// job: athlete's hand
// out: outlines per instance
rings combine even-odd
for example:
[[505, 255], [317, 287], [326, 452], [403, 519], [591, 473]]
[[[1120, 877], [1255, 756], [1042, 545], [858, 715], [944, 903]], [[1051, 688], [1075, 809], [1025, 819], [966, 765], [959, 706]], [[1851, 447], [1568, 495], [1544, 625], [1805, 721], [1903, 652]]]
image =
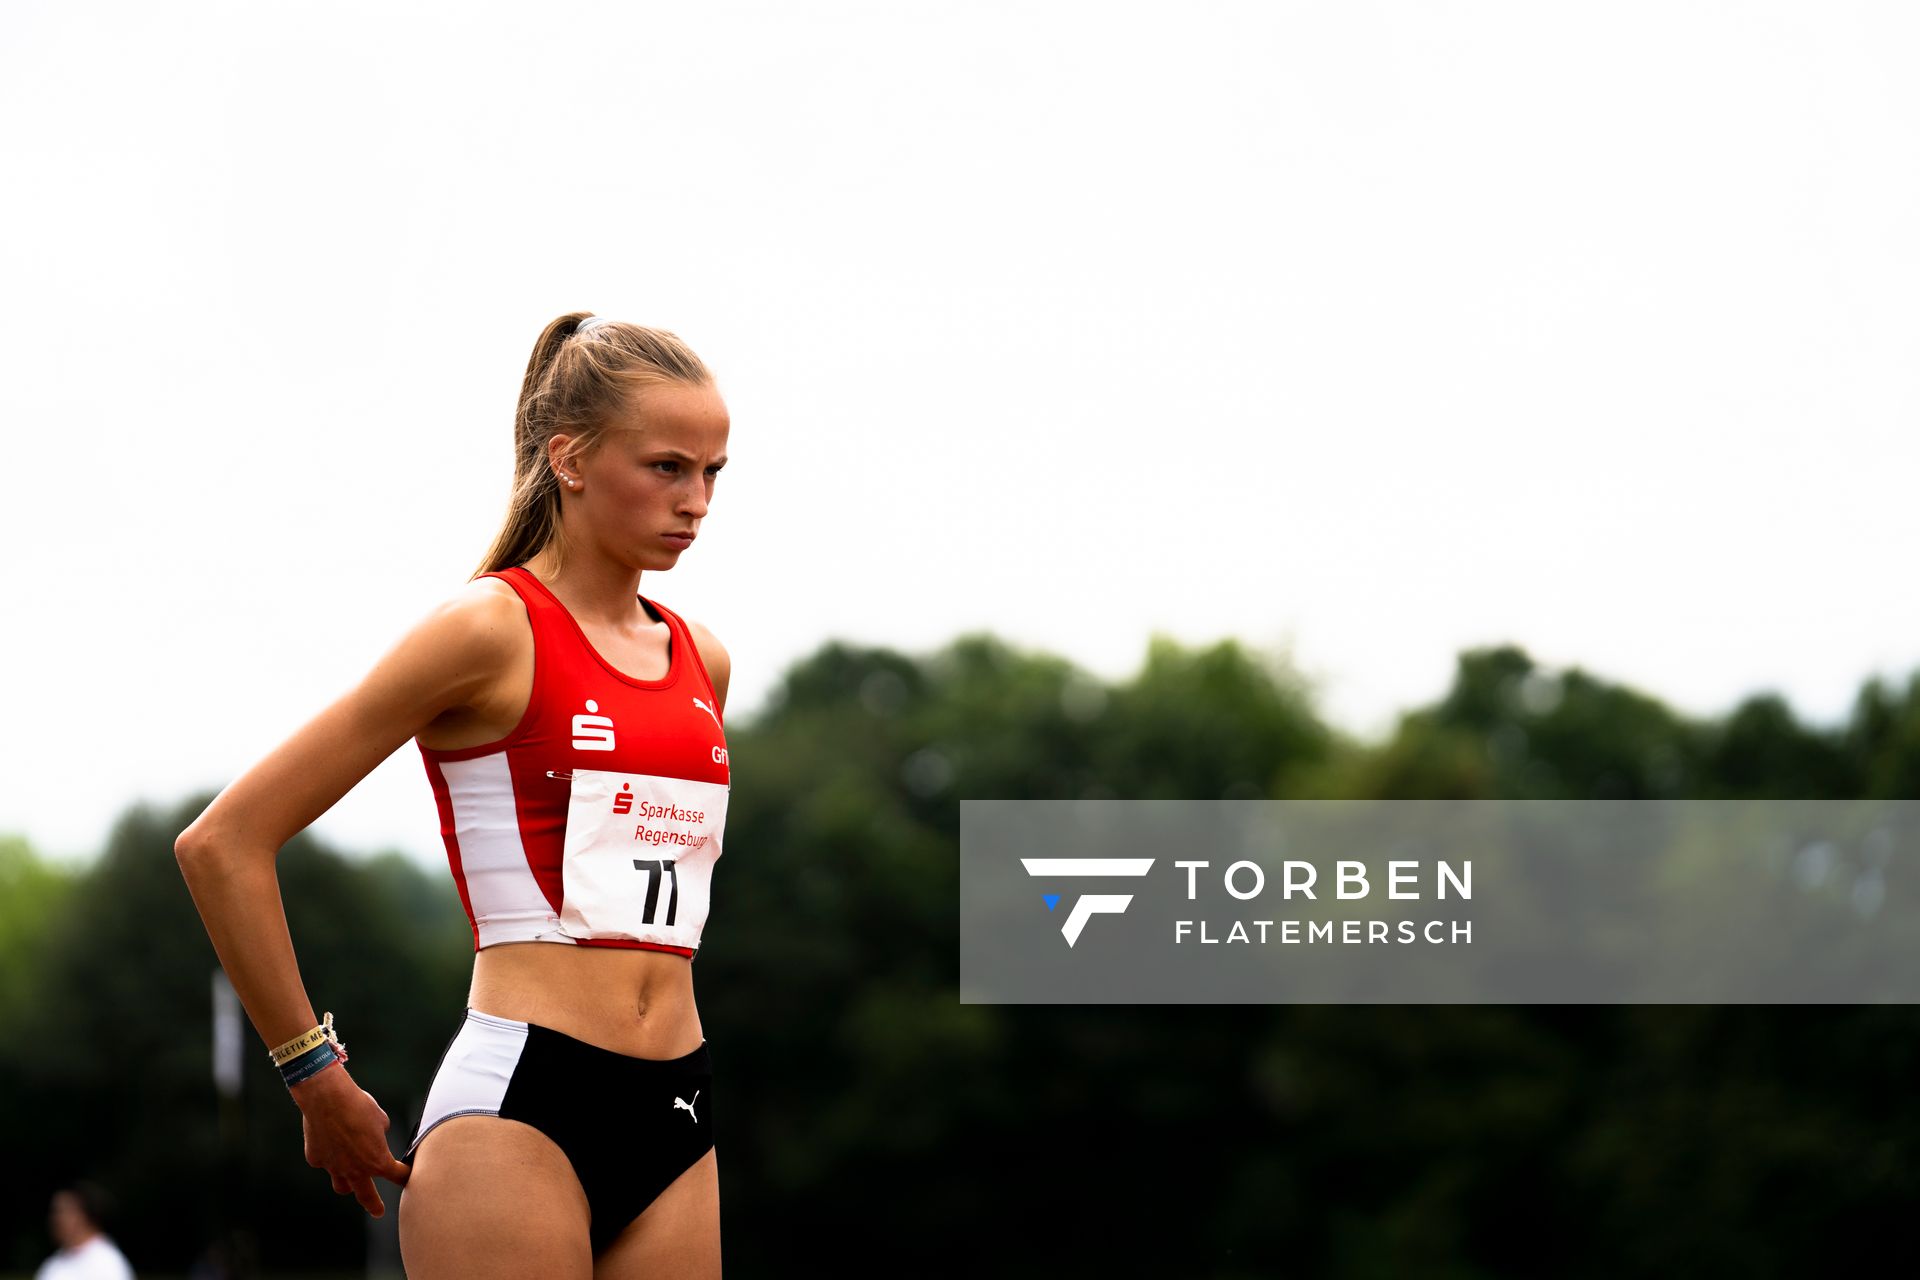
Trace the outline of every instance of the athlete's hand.
[[302, 1111], [306, 1163], [328, 1171], [335, 1193], [353, 1196], [373, 1218], [384, 1215], [384, 1203], [373, 1181], [376, 1175], [403, 1186], [410, 1172], [409, 1166], [394, 1158], [385, 1141], [390, 1119], [376, 1101], [352, 1081], [343, 1064], [336, 1063], [290, 1089]]

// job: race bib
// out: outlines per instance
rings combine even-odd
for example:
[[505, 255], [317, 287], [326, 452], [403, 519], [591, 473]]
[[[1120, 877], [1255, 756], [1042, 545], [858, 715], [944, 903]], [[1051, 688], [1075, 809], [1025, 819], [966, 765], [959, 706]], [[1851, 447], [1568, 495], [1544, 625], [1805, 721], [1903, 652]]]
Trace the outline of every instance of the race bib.
[[623, 939], [697, 948], [708, 911], [712, 868], [720, 853], [729, 788], [722, 784], [643, 774], [574, 769], [563, 847], [561, 933], [580, 939]]

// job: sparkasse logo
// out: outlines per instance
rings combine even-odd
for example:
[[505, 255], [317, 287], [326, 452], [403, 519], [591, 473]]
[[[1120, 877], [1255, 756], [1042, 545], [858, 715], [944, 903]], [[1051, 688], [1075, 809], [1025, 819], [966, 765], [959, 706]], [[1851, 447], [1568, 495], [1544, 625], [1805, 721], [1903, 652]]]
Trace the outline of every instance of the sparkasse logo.
[[[1145, 876], [1155, 860], [1151, 858], [1074, 858], [1022, 858], [1021, 862], [1030, 876], [1043, 879], [1084, 876]], [[1075, 900], [1061, 929], [1069, 947], [1074, 946], [1090, 916], [1097, 913], [1123, 913], [1131, 902], [1132, 894], [1085, 894]], [[1041, 896], [1050, 912], [1056, 908], [1061, 895], [1047, 892]]]

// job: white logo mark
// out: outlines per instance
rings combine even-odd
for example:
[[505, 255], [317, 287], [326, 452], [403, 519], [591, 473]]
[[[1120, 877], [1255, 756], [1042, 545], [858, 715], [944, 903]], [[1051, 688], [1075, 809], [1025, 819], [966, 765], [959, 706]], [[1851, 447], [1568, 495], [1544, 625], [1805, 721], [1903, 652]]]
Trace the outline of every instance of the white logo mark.
[[721, 725], [716, 710], [697, 697], [692, 699], [695, 706], [705, 711], [714, 719], [716, 726]]
[[[614, 723], [610, 717], [593, 714], [576, 714], [572, 719], [573, 749], [587, 751], [611, 751], [615, 749]], [[590, 699], [584, 703], [587, 712], [592, 713], [599, 711], [597, 702]]]
[[[1022, 863], [1030, 875], [1040, 878], [1067, 876], [1145, 876], [1155, 859], [1105, 858], [1022, 858]], [[1099, 913], [1123, 913], [1131, 902], [1132, 895], [1087, 894], [1076, 899], [1061, 930], [1069, 946], [1074, 946], [1091, 915]], [[1052, 909], [1057, 897], [1047, 905]]]
[[676, 1096], [674, 1100], [675, 1109], [687, 1109], [695, 1123], [699, 1122], [694, 1112], [693, 1102], [697, 1101], [699, 1091], [696, 1090], [693, 1101], [683, 1100]]

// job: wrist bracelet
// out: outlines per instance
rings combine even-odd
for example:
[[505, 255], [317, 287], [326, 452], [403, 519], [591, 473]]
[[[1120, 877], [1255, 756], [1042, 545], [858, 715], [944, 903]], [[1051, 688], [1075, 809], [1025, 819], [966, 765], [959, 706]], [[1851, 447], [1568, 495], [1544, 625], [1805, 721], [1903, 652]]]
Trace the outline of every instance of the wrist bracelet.
[[284, 1069], [288, 1064], [322, 1044], [328, 1044], [341, 1051], [344, 1058], [344, 1046], [338, 1039], [333, 1026], [333, 1015], [328, 1011], [324, 1016], [322, 1023], [270, 1051], [270, 1056], [275, 1065]]
[[344, 1062], [348, 1058], [344, 1050], [324, 1041], [280, 1067], [284, 1083], [290, 1088], [294, 1085], [312, 1077], [337, 1061]]

